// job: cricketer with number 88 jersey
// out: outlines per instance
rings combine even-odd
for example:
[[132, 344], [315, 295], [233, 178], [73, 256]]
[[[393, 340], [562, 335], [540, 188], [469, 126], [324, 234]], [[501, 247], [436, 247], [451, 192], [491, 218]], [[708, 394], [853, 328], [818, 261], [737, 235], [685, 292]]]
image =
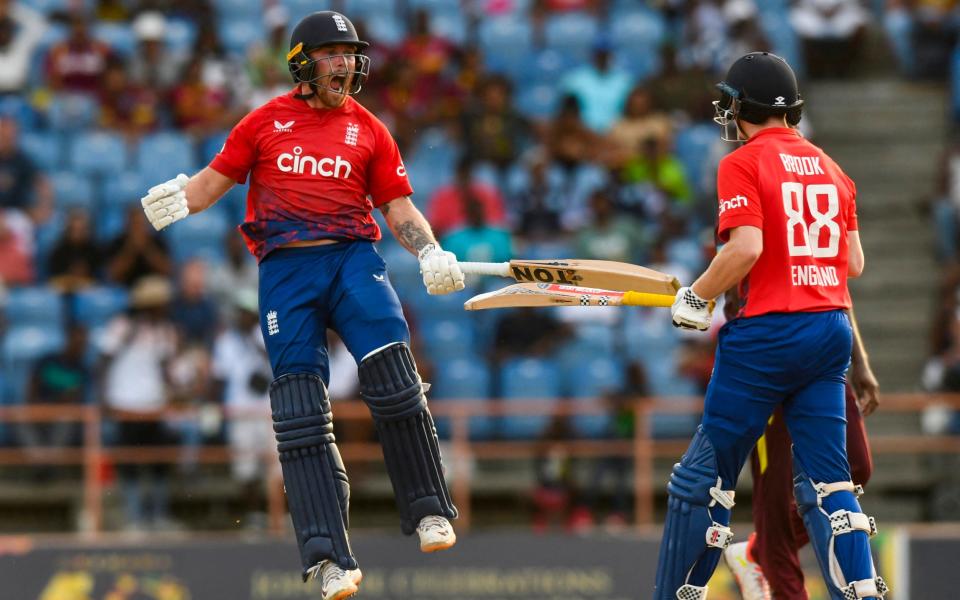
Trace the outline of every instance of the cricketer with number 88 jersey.
[[740, 316], [750, 317], [768, 313], [819, 311], [851, 307], [851, 299], [846, 285], [848, 244], [846, 232], [857, 230], [854, 182], [822, 150], [802, 137], [797, 128], [765, 128], [722, 160], [718, 172], [719, 220], [718, 233], [721, 241], [726, 241], [730, 229], [749, 224], [763, 230], [763, 251], [751, 271], [740, 283]]

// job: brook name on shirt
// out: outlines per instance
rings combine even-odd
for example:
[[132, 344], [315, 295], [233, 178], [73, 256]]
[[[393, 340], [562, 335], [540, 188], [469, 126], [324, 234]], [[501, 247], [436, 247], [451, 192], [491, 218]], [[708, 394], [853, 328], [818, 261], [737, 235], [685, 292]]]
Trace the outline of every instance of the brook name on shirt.
[[783, 164], [785, 171], [789, 173], [794, 173], [798, 175], [810, 175], [825, 174], [820, 164], [820, 157], [815, 156], [811, 157], [806, 156], [800, 157], [780, 153], [779, 156]]
[[838, 286], [840, 282], [836, 270], [835, 266], [827, 266], [823, 267], [815, 265], [791, 265], [792, 284], [795, 286]]

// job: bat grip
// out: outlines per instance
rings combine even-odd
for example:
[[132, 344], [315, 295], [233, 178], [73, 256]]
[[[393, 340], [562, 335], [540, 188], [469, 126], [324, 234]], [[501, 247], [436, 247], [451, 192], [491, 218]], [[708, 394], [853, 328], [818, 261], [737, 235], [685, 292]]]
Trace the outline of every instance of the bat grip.
[[666, 307], [669, 308], [674, 304], [675, 297], [670, 295], [664, 294], [649, 293], [628, 291], [623, 294], [622, 304], [628, 306]]
[[510, 267], [508, 262], [497, 263], [481, 262], [457, 262], [461, 270], [464, 274], [485, 275], [489, 275], [505, 277], [510, 277]]

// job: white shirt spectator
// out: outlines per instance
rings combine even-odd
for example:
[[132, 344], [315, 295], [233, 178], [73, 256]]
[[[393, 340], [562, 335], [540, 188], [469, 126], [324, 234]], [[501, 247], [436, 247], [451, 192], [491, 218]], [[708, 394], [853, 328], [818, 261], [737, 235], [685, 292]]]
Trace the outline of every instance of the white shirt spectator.
[[167, 402], [164, 362], [173, 355], [176, 345], [176, 334], [173, 326], [166, 322], [155, 323], [140, 319], [121, 316], [110, 321], [100, 340], [101, 350], [111, 358], [106, 377], [105, 393], [107, 405], [114, 409], [137, 413], [148, 413], [162, 410]]
[[47, 27], [47, 23], [43, 16], [18, 2], [11, 2], [9, 9], [9, 18], [13, 21], [14, 31], [12, 38], [5, 46], [0, 47], [0, 92], [19, 92], [24, 90], [30, 71], [31, 65], [35, 68], [40, 68], [34, 59], [33, 54]]
[[865, 11], [856, 0], [800, 0], [791, 11], [790, 21], [799, 36], [804, 38], [813, 39], [847, 39], [854, 35], [859, 28], [866, 24], [868, 17]]

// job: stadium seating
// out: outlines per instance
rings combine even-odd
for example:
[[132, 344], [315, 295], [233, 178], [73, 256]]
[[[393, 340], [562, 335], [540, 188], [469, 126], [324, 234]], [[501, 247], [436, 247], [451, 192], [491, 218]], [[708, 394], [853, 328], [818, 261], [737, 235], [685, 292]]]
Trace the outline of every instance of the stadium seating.
[[93, 126], [99, 114], [99, 107], [95, 99], [91, 96], [76, 94], [56, 94], [51, 101], [47, 116], [50, 127], [55, 131], [67, 131], [72, 132], [87, 129]]
[[53, 171], [63, 168], [62, 157], [62, 140], [56, 132], [35, 130], [21, 130], [19, 140], [22, 149], [33, 162], [40, 168], [46, 171]]
[[102, 327], [113, 317], [127, 308], [129, 300], [129, 294], [124, 288], [112, 286], [96, 286], [82, 290], [74, 295], [70, 309], [73, 317], [80, 323], [90, 329]]
[[123, 138], [118, 134], [102, 131], [92, 131], [79, 134], [72, 138], [68, 152], [68, 159], [71, 170], [86, 175], [111, 176], [122, 171], [126, 168], [127, 154], [126, 144]]
[[[344, 0], [343, 9], [346, 15], [352, 19], [368, 20], [371, 15], [386, 14], [394, 16], [397, 3], [392, 0]], [[312, 8], [311, 11], [316, 10], [322, 10], [317, 8]]]
[[[561, 372], [557, 363], [549, 359], [528, 357], [509, 359], [502, 364], [499, 376], [499, 389], [504, 402], [519, 400], [556, 400], [560, 398], [562, 381]], [[501, 434], [507, 439], [536, 439], [546, 431], [553, 417], [549, 413], [536, 415], [512, 416], [503, 418], [500, 429]]]
[[17, 287], [9, 290], [3, 309], [6, 323], [13, 327], [25, 327], [30, 326], [59, 328], [63, 322], [63, 303], [60, 295], [49, 287], [43, 286], [33, 286], [31, 287]]
[[93, 36], [103, 42], [110, 46], [113, 51], [123, 56], [130, 56], [134, 52], [137, 42], [132, 28], [127, 23], [101, 22], [95, 25], [93, 29]]
[[8, 404], [22, 404], [25, 400], [33, 362], [38, 359], [61, 349], [65, 341], [63, 331], [59, 326], [35, 325], [15, 325], [8, 330], [2, 340], [2, 365], [8, 396], [3, 400]]
[[93, 185], [89, 178], [81, 174], [68, 171], [59, 171], [49, 175], [54, 194], [56, 207], [60, 209], [68, 209], [76, 207], [80, 207], [90, 210], [95, 206], [96, 199]]
[[[230, 14], [229, 18], [221, 20], [218, 29], [224, 47], [235, 56], [245, 57], [250, 49], [262, 40], [264, 36], [263, 22], [256, 19], [238, 14], [225, 13]], [[230, 0], [249, 5], [253, 4], [242, 0]]]
[[166, 131], [147, 135], [142, 139], [137, 149], [136, 166], [139, 171], [147, 180], [159, 183], [175, 177], [180, 173], [191, 174], [197, 170], [197, 165], [193, 143], [187, 135], [174, 131]]
[[[486, 402], [490, 396], [492, 379], [490, 370], [479, 356], [467, 356], [443, 362], [441, 368], [436, 369], [430, 393], [431, 402], [436, 405], [446, 400], [475, 400], [479, 402]], [[492, 439], [496, 432], [496, 420], [489, 416], [480, 416], [469, 419], [470, 439]], [[437, 419], [437, 429], [441, 437], [448, 438], [452, 429], [451, 421], [447, 419]]]
[[461, 357], [471, 355], [476, 352], [475, 348], [473, 324], [462, 318], [448, 318], [437, 316], [431, 316], [419, 322], [419, 333], [430, 357], [439, 364], [453, 357]]
[[544, 35], [547, 47], [555, 50], [567, 56], [583, 61], [589, 60], [591, 47], [599, 41], [600, 25], [593, 16], [583, 13], [565, 13], [548, 16], [545, 24]]
[[170, 250], [175, 262], [180, 263], [195, 257], [204, 258], [215, 265], [222, 263], [224, 259], [224, 237], [229, 229], [229, 225], [225, 209], [219, 206], [214, 206], [178, 223], [175, 227], [171, 227], [164, 230], [164, 234], [168, 236]]
[[[575, 399], [600, 399], [612, 392], [621, 391], [625, 382], [625, 368], [621, 361], [606, 354], [581, 354], [573, 364], [566, 364], [564, 370], [566, 395]], [[606, 414], [581, 415], [571, 418], [571, 426], [575, 433], [581, 437], [598, 438], [605, 436], [610, 432], [613, 415]]]

